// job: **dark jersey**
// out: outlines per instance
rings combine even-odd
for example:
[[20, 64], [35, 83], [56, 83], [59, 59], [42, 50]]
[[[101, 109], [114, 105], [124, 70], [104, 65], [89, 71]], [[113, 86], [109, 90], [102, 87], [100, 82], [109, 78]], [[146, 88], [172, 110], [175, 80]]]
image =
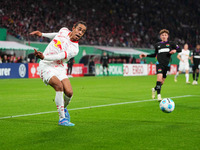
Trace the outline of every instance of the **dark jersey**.
[[192, 52], [193, 60], [194, 64], [199, 64], [200, 62], [200, 50], [195, 50]]
[[72, 67], [74, 62], [74, 58], [71, 58], [68, 62], [68, 66], [71, 67]]
[[107, 65], [108, 63], [109, 58], [107, 54], [106, 56], [102, 56], [101, 59], [101, 61], [103, 65]]
[[147, 57], [157, 57], [157, 62], [158, 60], [157, 64], [160, 64], [166, 66], [168, 65], [171, 57], [171, 54], [169, 52], [172, 50], [176, 49], [178, 51], [176, 52], [181, 52], [181, 48], [173, 42], [168, 41], [166, 42], [159, 42], [155, 44], [155, 53], [153, 54], [147, 55]]

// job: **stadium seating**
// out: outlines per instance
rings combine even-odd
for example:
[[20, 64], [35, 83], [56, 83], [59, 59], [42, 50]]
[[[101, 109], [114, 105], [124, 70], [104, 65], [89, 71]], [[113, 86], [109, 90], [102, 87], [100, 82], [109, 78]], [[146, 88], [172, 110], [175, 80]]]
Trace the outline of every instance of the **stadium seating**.
[[188, 1], [176, 0], [161, 1], [131, 0], [102, 0], [84, 1], [78, 0], [74, 1], [70, 0], [66, 1], [53, 0], [49, 1], [43, 0], [31, 0], [27, 1], [13, 0], [0, 1], [1, 8], [0, 9], [0, 27], [7, 28], [9, 33], [20, 39], [25, 40], [38, 41], [42, 42], [44, 41], [48, 42], [48, 39], [32, 37], [28, 34], [34, 30], [39, 30], [43, 32], [55, 32], [64, 26], [71, 28], [76, 21], [83, 20], [87, 22], [88, 26], [87, 32], [80, 44], [128, 47], [143, 47], [152, 48], [154, 43], [157, 42], [158, 38], [157, 34], [161, 28], [165, 28], [169, 29], [171, 39], [176, 40], [180, 45], [186, 42], [190, 43], [190, 47], [194, 47], [197, 42], [199, 42], [195, 35], [197, 30], [200, 11], [197, 1], [193, 0]]

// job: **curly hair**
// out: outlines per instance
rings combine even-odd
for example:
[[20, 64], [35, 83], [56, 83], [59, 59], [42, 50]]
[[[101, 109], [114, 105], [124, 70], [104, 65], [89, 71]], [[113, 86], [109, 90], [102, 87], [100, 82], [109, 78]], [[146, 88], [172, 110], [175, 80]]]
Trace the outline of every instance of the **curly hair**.
[[163, 33], [167, 33], [169, 36], [169, 30], [165, 29], [161, 29], [163, 30], [160, 30], [159, 34], [161, 35]]

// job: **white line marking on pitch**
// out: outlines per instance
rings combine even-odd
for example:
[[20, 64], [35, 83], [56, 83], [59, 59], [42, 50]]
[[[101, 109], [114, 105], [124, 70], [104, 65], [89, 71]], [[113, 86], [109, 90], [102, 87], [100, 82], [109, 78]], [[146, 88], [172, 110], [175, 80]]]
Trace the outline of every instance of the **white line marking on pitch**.
[[[149, 99], [147, 100], [136, 101], [124, 102], [120, 103], [116, 103], [101, 105], [94, 106], [84, 107], [76, 108], [68, 109], [69, 111], [76, 110], [88, 109], [93, 108], [105, 107], [112, 106], [127, 104], [138, 103], [150, 101], [155, 101], [155, 99]], [[44, 112], [36, 113], [28, 114], [18, 115], [12, 116], [0, 117], [0, 121], [1, 119], [14, 118], [21, 117], [30, 116], [43, 114], [54, 113], [58, 111], [50, 111], [48, 112]], [[195, 95], [182, 95], [184, 96], [180, 96], [170, 97], [171, 98], [175, 98], [190, 97]]]

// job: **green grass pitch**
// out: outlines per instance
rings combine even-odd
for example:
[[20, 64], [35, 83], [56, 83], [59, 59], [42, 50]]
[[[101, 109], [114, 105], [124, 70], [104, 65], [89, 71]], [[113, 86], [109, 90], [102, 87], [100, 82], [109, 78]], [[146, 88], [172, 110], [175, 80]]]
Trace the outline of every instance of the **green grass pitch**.
[[21, 150], [27, 149], [32, 150], [38, 150], [42, 149], [55, 150], [65, 149], [70, 150], [135, 150], [142, 150], [146, 149], [155, 150], [200, 150], [200, 85], [185, 84], [185, 75], [180, 75], [176, 84], [173, 80], [174, 76], [170, 75], [167, 79], [162, 88], [162, 97], [174, 97], [176, 108], [171, 114], [163, 113], [159, 108], [159, 103], [156, 101], [151, 101], [151, 88], [155, 86], [156, 80], [156, 76], [129, 77], [92, 77], [70, 78], [74, 93], [72, 101], [68, 108], [71, 116], [71, 121], [76, 124], [74, 127], [68, 127], [58, 126], [58, 114], [56, 111], [56, 106], [54, 101], [55, 91], [49, 86], [45, 86], [41, 79], [0, 79], [0, 150], [13, 150], [11, 149]]

